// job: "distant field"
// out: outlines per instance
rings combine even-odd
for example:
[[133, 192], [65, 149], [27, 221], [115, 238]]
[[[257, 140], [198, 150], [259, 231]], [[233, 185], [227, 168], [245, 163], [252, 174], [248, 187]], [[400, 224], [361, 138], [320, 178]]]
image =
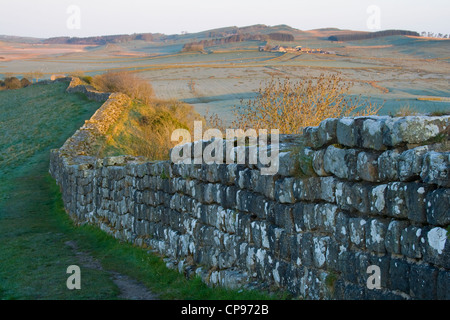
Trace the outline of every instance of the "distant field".
[[[279, 78], [288, 77], [293, 80], [303, 81], [311, 77], [316, 77], [322, 73], [341, 73], [344, 78], [354, 83], [352, 94], [359, 95], [384, 104], [380, 114], [394, 113], [400, 108], [408, 105], [422, 112], [450, 110], [450, 89], [448, 85], [450, 78], [450, 41], [400, 36], [395, 36], [356, 41], [340, 42], [324, 40], [331, 34], [345, 31], [322, 29], [305, 32], [295, 31], [295, 42], [269, 41], [271, 45], [300, 46], [328, 50], [334, 54], [301, 54], [274, 52], [259, 52], [257, 47], [266, 43], [261, 41], [247, 41], [206, 47], [203, 53], [195, 52], [179, 53], [185, 43], [206, 37], [207, 33], [171, 37], [163, 42], [150, 42], [138, 41], [87, 48], [83, 51], [49, 55], [28, 59], [5, 62], [0, 60], [0, 71], [18, 74], [39, 69], [48, 77], [55, 73], [68, 73], [80, 70], [91, 76], [110, 70], [129, 70], [135, 72], [152, 83], [158, 98], [167, 99], [179, 99], [194, 105], [197, 111], [204, 113], [207, 109], [220, 115], [226, 120], [231, 120], [230, 109], [242, 99], [252, 98], [260, 85], [272, 77]], [[293, 31], [286, 26], [279, 26], [280, 30], [284, 29]], [[265, 28], [253, 27], [264, 33]]]

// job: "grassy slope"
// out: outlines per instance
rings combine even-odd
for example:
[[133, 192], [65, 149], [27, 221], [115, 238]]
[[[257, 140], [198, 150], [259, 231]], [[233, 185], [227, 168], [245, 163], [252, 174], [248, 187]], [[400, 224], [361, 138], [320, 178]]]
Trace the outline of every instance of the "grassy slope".
[[[269, 297], [255, 292], [238, 292], [221, 289], [210, 289], [198, 279], [188, 281], [176, 271], [166, 269], [162, 260], [159, 256], [150, 255], [143, 249], [119, 242], [92, 226], [75, 227], [65, 213], [59, 190], [48, 172], [49, 149], [58, 147], [98, 108], [99, 104], [86, 101], [82, 96], [64, 94], [65, 84], [53, 84], [46, 86], [34, 86], [16, 91], [0, 91], [0, 112], [1, 128], [0, 143], [2, 155], [0, 174], [0, 299], [118, 299], [119, 290], [110, 277], [108, 270], [112, 270], [129, 276], [145, 284], [162, 299], [260, 299]], [[66, 245], [66, 241], [76, 241], [80, 251], [87, 253], [102, 264], [104, 270], [98, 270], [82, 266], [79, 262], [76, 252]], [[81, 290], [67, 290], [66, 285], [67, 276], [66, 269], [71, 264], [81, 265]]]

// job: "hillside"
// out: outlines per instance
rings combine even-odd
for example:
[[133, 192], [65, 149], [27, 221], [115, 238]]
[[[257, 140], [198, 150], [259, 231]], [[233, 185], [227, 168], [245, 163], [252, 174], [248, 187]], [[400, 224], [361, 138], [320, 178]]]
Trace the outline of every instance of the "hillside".
[[6, 173], [28, 161], [36, 154], [46, 152], [64, 141], [60, 135], [70, 127], [74, 130], [82, 125], [86, 114], [92, 114], [102, 104], [97, 102], [89, 101], [82, 95], [65, 93], [68, 83], [61, 82], [48, 85], [33, 85], [26, 88], [15, 90], [0, 91], [0, 175]]

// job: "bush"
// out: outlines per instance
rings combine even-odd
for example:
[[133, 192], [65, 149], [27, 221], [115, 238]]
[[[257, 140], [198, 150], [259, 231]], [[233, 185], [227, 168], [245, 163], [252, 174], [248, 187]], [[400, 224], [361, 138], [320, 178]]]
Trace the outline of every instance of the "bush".
[[22, 87], [26, 87], [32, 84], [31, 83], [27, 78], [23, 78], [20, 80], [21, 84]]
[[133, 74], [129, 72], [111, 72], [111, 71], [104, 74], [95, 76], [90, 80], [91, 84], [97, 90], [105, 92], [120, 92], [128, 95], [130, 98], [142, 101], [145, 104], [149, 104], [152, 100], [154, 96], [154, 92], [153, 88], [150, 83], [145, 80], [139, 78]]
[[252, 128], [256, 130], [263, 129], [277, 129], [283, 134], [300, 134], [305, 126], [318, 126], [322, 120], [329, 118], [339, 118], [349, 116], [375, 115], [380, 108], [367, 101], [361, 101], [359, 97], [353, 98], [348, 93], [353, 84], [345, 82], [343, 78], [337, 75], [321, 75], [317, 80], [311, 79], [301, 82], [292, 82], [288, 79], [275, 81], [273, 78], [266, 86], [259, 89], [257, 97], [253, 100], [241, 101], [241, 106], [235, 107], [234, 112], [235, 116], [234, 127], [246, 130]]
[[188, 52], [203, 51], [204, 49], [204, 45], [200, 43], [188, 43], [184, 45], [182, 49], [182, 52]]
[[18, 78], [14, 77], [9, 77], [4, 80], [6, 89], [10, 89], [9, 90], [13, 89], [17, 89], [22, 88], [22, 86], [21, 82]]

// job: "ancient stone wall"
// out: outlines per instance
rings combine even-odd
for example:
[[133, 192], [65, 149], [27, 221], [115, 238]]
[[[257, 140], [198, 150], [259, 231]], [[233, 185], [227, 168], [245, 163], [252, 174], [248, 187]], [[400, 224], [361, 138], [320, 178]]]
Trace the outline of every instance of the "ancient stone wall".
[[206, 283], [236, 288], [246, 286], [277, 288], [308, 299], [450, 299], [450, 243], [447, 232], [450, 222], [450, 156], [448, 140], [450, 127], [450, 117], [417, 116], [400, 118], [382, 117], [363, 117], [325, 120], [317, 127], [305, 128], [303, 136], [281, 135], [278, 172], [274, 175], [261, 175], [261, 164], [175, 164], [170, 161], [151, 162], [142, 158], [125, 156], [97, 158], [89, 137], [104, 133], [124, 109], [126, 98], [120, 95], [111, 97], [87, 123], [60, 149], [51, 152], [50, 172], [61, 188], [66, 212], [79, 224], [90, 223], [122, 240], [154, 250], [166, 256], [167, 267], [175, 268], [189, 276], [199, 275]]

